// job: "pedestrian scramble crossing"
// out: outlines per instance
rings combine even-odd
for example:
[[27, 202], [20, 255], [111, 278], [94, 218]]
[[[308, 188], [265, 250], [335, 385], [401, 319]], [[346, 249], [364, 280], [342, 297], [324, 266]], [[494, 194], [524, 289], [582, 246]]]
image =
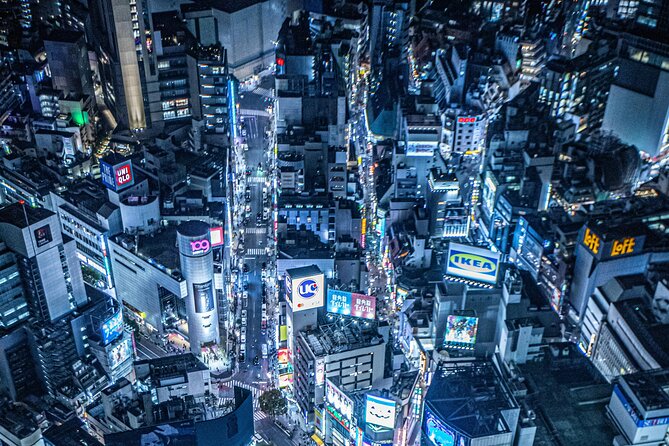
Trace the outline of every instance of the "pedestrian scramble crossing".
[[258, 409], [258, 399], [261, 393], [261, 390], [254, 387], [246, 383], [237, 380], [233, 380], [230, 382], [230, 386], [235, 387], [240, 387], [251, 391], [253, 396], [253, 400], [254, 408]]

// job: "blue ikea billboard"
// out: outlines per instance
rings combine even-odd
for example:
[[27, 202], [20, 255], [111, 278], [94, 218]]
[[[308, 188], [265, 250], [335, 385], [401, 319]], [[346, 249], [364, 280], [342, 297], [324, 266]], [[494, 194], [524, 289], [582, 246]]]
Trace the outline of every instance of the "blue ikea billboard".
[[453, 276], [491, 284], [496, 284], [499, 266], [500, 254], [486, 249], [455, 243], [450, 243], [449, 248], [446, 274]]

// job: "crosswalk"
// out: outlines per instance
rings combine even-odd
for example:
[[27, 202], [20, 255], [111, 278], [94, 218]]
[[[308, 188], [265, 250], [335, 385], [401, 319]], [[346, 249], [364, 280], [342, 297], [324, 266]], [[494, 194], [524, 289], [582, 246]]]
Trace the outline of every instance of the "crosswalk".
[[265, 255], [265, 249], [263, 248], [251, 248], [246, 250], [246, 255], [248, 256], [252, 256], [252, 257]]
[[[246, 383], [236, 380], [232, 380], [229, 384], [233, 387], [241, 387], [251, 391], [253, 396], [253, 400], [254, 408], [258, 409], [258, 399], [261, 393], [261, 390], [254, 387]], [[261, 411], [256, 411], [259, 412]], [[255, 415], [254, 418], [255, 420]]]
[[261, 184], [265, 183], [265, 177], [259, 176], [251, 176], [247, 178], [247, 182], [251, 184]]
[[260, 87], [258, 87], [252, 92], [259, 95], [268, 97], [272, 97], [272, 92], [268, 89]]
[[266, 232], [266, 228], [264, 227], [254, 227], [250, 228], [246, 228], [245, 231], [246, 234], [265, 234]]
[[267, 416], [264, 412], [260, 411], [255, 411], [254, 414], [254, 421], [258, 422], [266, 418], [267, 418]]

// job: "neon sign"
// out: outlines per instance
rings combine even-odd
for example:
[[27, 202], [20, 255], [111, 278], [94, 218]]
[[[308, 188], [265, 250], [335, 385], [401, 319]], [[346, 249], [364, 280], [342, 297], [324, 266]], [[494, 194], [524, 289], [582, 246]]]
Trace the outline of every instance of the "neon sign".
[[192, 254], [203, 254], [207, 252], [210, 248], [210, 243], [207, 239], [203, 239], [201, 240], [191, 241], [190, 244], [192, 252]]
[[458, 119], [458, 123], [474, 123], [478, 120], [477, 119], [476, 117], [461, 117], [459, 118]]

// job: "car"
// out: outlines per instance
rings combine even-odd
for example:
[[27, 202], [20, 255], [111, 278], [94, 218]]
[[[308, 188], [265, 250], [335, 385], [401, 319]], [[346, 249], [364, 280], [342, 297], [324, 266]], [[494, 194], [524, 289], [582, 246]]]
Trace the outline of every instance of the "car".
[[247, 316], [247, 310], [242, 310], [241, 315], [243, 319], [244, 317], [244, 320]]
[[268, 348], [266, 343], [263, 343], [262, 346], [262, 354], [263, 358], [266, 358], [268, 355]]
[[246, 326], [247, 324], [247, 319], [246, 317], [242, 317], [241, 322], [242, 326]]
[[243, 266], [243, 271], [244, 273], [248, 273], [249, 272], [249, 268], [248, 264], [245, 263]]
[[248, 283], [244, 283], [243, 286], [243, 288], [246, 292], [249, 288], [249, 284]]
[[242, 326], [241, 331], [242, 336], [245, 336], [247, 331], [245, 326]]
[[259, 358], [257, 355], [254, 357], [253, 364], [257, 366], [258, 364], [259, 366]]
[[245, 361], [245, 357], [244, 353], [240, 353], [238, 358], [238, 362], [240, 363], [244, 363]]
[[246, 342], [246, 334], [242, 334], [241, 337], [241, 341], [244, 345]]
[[267, 266], [266, 262], [263, 262], [261, 266], [261, 269], [264, 270], [265, 270]]

